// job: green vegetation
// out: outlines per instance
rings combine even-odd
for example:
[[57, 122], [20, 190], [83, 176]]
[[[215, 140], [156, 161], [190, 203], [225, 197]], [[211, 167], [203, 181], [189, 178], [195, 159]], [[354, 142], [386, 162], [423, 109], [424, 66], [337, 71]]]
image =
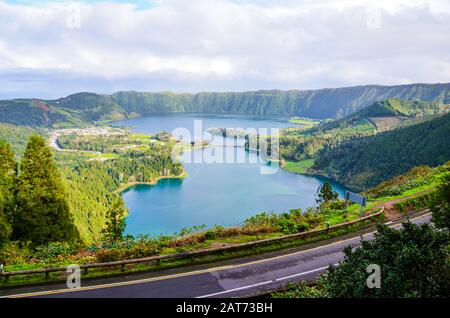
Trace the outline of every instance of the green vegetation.
[[[449, 230], [450, 220], [449, 206], [450, 198], [449, 192], [450, 186], [450, 162], [443, 166], [432, 169], [428, 167], [417, 167], [406, 174], [385, 182], [365, 193], [372, 198], [380, 199], [386, 196], [401, 193], [405, 194], [413, 192], [418, 193], [417, 189], [423, 189], [425, 184], [434, 184], [433, 192], [429, 191], [416, 197], [394, 204], [400, 208], [422, 208], [431, 205], [432, 215], [432, 220], [436, 227], [427, 224], [419, 226], [409, 223], [404, 223], [402, 229], [395, 230], [383, 225], [378, 225], [378, 230], [373, 241], [362, 241], [361, 247], [354, 249], [350, 246], [345, 249], [345, 258], [338, 266], [330, 266], [327, 272], [318, 279], [314, 285], [307, 285], [303, 283], [290, 284], [284, 290], [274, 293], [272, 297], [279, 298], [364, 297], [384, 297], [388, 298], [399, 297], [448, 297], [450, 293], [450, 234]], [[366, 269], [371, 263], [380, 266], [380, 288], [367, 288], [367, 282], [368, 274]]]
[[[123, 267], [90, 269], [87, 273], [83, 270], [82, 275], [83, 279], [88, 278], [118, 275], [123, 275], [124, 271], [128, 273], [146, 271], [150, 271], [166, 269], [189, 265], [209, 263], [234, 258], [261, 254], [283, 249], [292, 248], [311, 243], [333, 238], [357, 231], [372, 224], [373, 220], [367, 220], [365, 222], [327, 233], [301, 238], [267, 244], [260, 246], [240, 249], [194, 257], [177, 259], [164, 260], [160, 262], [148, 264], [134, 264]], [[37, 268], [41, 268], [48, 265], [59, 266], [67, 265], [70, 259], [74, 260], [71, 264], [75, 262], [80, 263], [87, 262], [91, 263], [97, 260], [96, 253], [102, 253], [100, 249], [95, 252], [91, 252], [91, 249], [85, 250], [82, 259], [75, 259], [74, 253], [69, 252], [71, 247], [63, 247], [67, 254], [72, 256], [57, 255], [53, 252], [59, 248], [52, 247], [48, 249], [51, 252], [46, 259], [39, 257], [39, 263], [26, 263], [17, 261], [15, 265], [8, 266], [7, 270], [13, 270]], [[0, 280], [0, 286], [4, 285], [8, 286], [27, 283], [31, 283], [55, 281], [61, 280], [59, 273], [51, 273], [48, 275], [29, 275], [12, 277], [8, 281]], [[250, 242], [255, 240], [273, 237], [275, 235], [265, 235], [261, 234], [229, 238], [230, 243]], [[19, 250], [14, 247], [7, 245], [0, 252], [0, 259], [3, 259], [2, 255], [15, 255], [20, 258], [21, 253], [27, 253], [23, 249]], [[210, 240], [203, 244], [203, 246], [218, 243], [222, 245], [225, 240], [221, 238], [220, 242], [216, 240]], [[183, 249], [177, 248], [180, 251], [192, 250], [201, 247], [195, 245]], [[47, 251], [47, 247], [42, 250]], [[146, 253], [141, 255], [148, 255], [147, 251]], [[66, 259], [66, 261], [61, 261], [61, 259]]]
[[290, 172], [303, 174], [301, 173], [306, 173], [308, 169], [312, 167], [314, 164], [314, 160], [310, 159], [306, 160], [300, 161], [288, 161], [284, 162], [283, 166], [283, 170], [284, 169]]
[[401, 175], [395, 177], [387, 181], [385, 181], [374, 187], [362, 193], [370, 198], [387, 197], [396, 196], [406, 192], [410, 196], [412, 189], [419, 189], [420, 191], [424, 191], [423, 186], [432, 185], [430, 186], [436, 187], [441, 181], [441, 179], [447, 171], [450, 171], [450, 167], [449, 163], [435, 168], [431, 168], [427, 166], [418, 166]]
[[[183, 230], [173, 235], [156, 237], [140, 236], [135, 238], [128, 236], [120, 239], [123, 210], [119, 207], [115, 225], [110, 227], [114, 231], [105, 231], [117, 234], [116, 238], [103, 236], [94, 244], [73, 245], [64, 243], [52, 243], [38, 247], [34, 247], [14, 242], [5, 243], [0, 250], [0, 259], [5, 265], [8, 271], [24, 269], [41, 268], [47, 266], [63, 266], [74, 263], [82, 264], [161, 255], [207, 248], [219, 245], [242, 243], [315, 229], [323, 229], [329, 226], [358, 218], [360, 208], [356, 205], [349, 205], [345, 214], [345, 201], [334, 200], [335, 195], [326, 187], [321, 193], [323, 198], [319, 207], [309, 209], [304, 213], [296, 209], [281, 214], [267, 213], [261, 213], [247, 219], [241, 226], [227, 227], [217, 226], [209, 229], [204, 226], [195, 227]], [[434, 169], [421, 167], [409, 172], [405, 177], [397, 177], [395, 181], [385, 183], [376, 188], [369, 191], [370, 200], [365, 211], [375, 211], [387, 201], [406, 199], [412, 194], [419, 194], [424, 191], [434, 190], [441, 180], [450, 170], [450, 162], [446, 165]], [[356, 226], [304, 239], [281, 243], [276, 243], [266, 247], [256, 249], [250, 249], [198, 258], [197, 262], [212, 261], [232, 257], [247, 255], [306, 243], [340, 235], [356, 230]], [[192, 264], [193, 260], [177, 260], [164, 262], [158, 265], [148, 265], [131, 266], [130, 271], [165, 268], [187, 264]], [[102, 269], [85, 275], [87, 277], [116, 273], [121, 270], [109, 269]], [[29, 282], [30, 277], [12, 279], [11, 283], [25, 281]], [[402, 184], [408, 184], [399, 190]], [[384, 221], [383, 217], [377, 221]]]
[[0, 124], [0, 140], [4, 141], [10, 145], [12, 151], [20, 157], [23, 156], [24, 149], [28, 140], [33, 134], [38, 133], [44, 135], [41, 131], [33, 129], [28, 127], [11, 125], [9, 124]]
[[[318, 298], [323, 297], [344, 298], [419, 298], [446, 297], [450, 296], [450, 251], [448, 247], [450, 243], [450, 237], [449, 232], [438, 231], [427, 224], [419, 226], [411, 223], [404, 223], [402, 229], [395, 230], [383, 225], [378, 225], [378, 231], [374, 240], [361, 242], [361, 247], [354, 249], [350, 246], [344, 250], [345, 256], [344, 260], [337, 266], [331, 265], [326, 273], [317, 282], [316, 286], [308, 286], [304, 284], [292, 284], [285, 290], [272, 294], [277, 298]], [[369, 288], [367, 284], [368, 276], [367, 269], [370, 264], [377, 264], [380, 269], [380, 288]]]
[[450, 230], [450, 172], [443, 177], [443, 181], [441, 185], [440, 184], [431, 203], [432, 219], [433, 223], [439, 228], [443, 229]]
[[[416, 144], [410, 141], [410, 136], [417, 138], [428, 129], [427, 123], [433, 122], [443, 126], [448, 125], [448, 117], [439, 118], [450, 110], [450, 105], [439, 102], [413, 101], [392, 98], [383, 101], [379, 101], [364, 109], [343, 118], [333, 121], [325, 121], [315, 127], [305, 128], [293, 128], [285, 129], [280, 139], [280, 154], [287, 162], [284, 168], [289, 171], [300, 173], [324, 174], [354, 190], [361, 191], [404, 172], [413, 167], [420, 164], [438, 165], [450, 159], [449, 154], [444, 151], [437, 157], [433, 157], [429, 152], [439, 152], [440, 147], [450, 148], [444, 137], [447, 131], [442, 130], [434, 134], [431, 128], [426, 139], [420, 141]], [[397, 143], [400, 128], [406, 129]], [[381, 133], [395, 129], [389, 136]], [[407, 156], [410, 151], [416, 152], [411, 156]], [[433, 140], [432, 144], [427, 144], [427, 140]], [[368, 146], [374, 140], [380, 141]], [[311, 167], [307, 164], [311, 162], [315, 162]], [[415, 149], [420, 147], [419, 151]]]
[[[187, 94], [131, 92], [120, 92], [110, 95], [105, 95], [89, 93], [80, 93], [56, 100], [41, 100], [29, 99], [7, 100], [0, 101], [0, 122], [37, 127], [54, 127], [79, 126], [84, 124], [142, 116], [157, 113], [182, 112], [193, 112], [281, 116], [301, 116], [309, 118], [339, 118], [359, 110], [381, 99], [392, 98], [399, 98], [407, 100], [420, 100], [439, 103], [450, 103], [450, 84], [413, 84], [411, 85], [385, 86], [376, 86], [372, 85], [334, 89], [326, 89], [306, 91], [291, 90], [287, 91], [279, 91], [275, 90], [267, 91]], [[396, 110], [403, 111], [402, 106], [394, 103]]]
[[439, 102], [430, 102], [408, 101], [400, 100], [393, 98], [374, 103], [370, 106], [343, 118], [333, 121], [325, 121], [314, 127], [310, 126], [309, 129], [301, 128], [293, 128], [285, 129], [280, 140], [280, 151], [283, 158], [287, 160], [296, 161], [302, 161], [306, 159], [314, 159], [320, 156], [322, 151], [331, 151], [338, 146], [347, 141], [372, 136], [379, 132], [385, 131], [420, 123], [431, 116], [440, 115], [450, 111], [450, 105], [443, 104]]
[[[88, 136], [69, 135], [64, 137], [68, 145], [75, 146], [69, 151], [58, 151], [53, 154], [62, 179], [57, 192], [62, 191], [69, 208], [70, 214], [83, 241], [88, 244], [102, 240], [102, 230], [104, 229], [108, 211], [116, 200], [121, 200], [119, 192], [126, 187], [138, 183], [154, 183], [162, 177], [176, 177], [184, 175], [184, 170], [181, 164], [172, 162], [171, 157], [172, 142], [163, 144], [146, 136], [122, 132], [122, 135]], [[24, 151], [24, 146], [30, 129], [17, 127], [13, 132], [19, 131], [18, 135], [9, 135], [9, 139], [16, 142], [15, 147], [18, 151], [17, 158], [21, 158]], [[9, 147], [6, 143], [1, 143], [1, 160], [6, 160]], [[6, 237], [7, 229], [4, 220], [6, 215], [2, 207], [0, 215], [0, 222]], [[3, 198], [7, 198], [11, 190], [0, 186], [2, 194], [1, 207], [5, 205]], [[108, 153], [85, 151], [79, 151], [90, 147], [95, 149], [114, 152]], [[24, 200], [32, 194], [27, 188], [23, 190]], [[43, 171], [51, 178], [55, 177], [53, 168], [49, 171]], [[45, 153], [45, 160], [51, 160], [47, 156], [49, 152], [47, 147]], [[37, 200], [34, 196], [39, 194], [39, 189], [36, 189], [33, 198]], [[35, 152], [29, 156], [34, 157], [39, 154]], [[8, 178], [2, 178], [5, 183]], [[12, 181], [9, 184], [18, 182]], [[46, 166], [42, 164], [42, 169]]]
[[[154, 183], [161, 178], [181, 177], [185, 174], [182, 165], [171, 160], [171, 150], [175, 143], [166, 132], [151, 137], [127, 132], [104, 135], [63, 134], [57, 139], [63, 150], [52, 153], [42, 137], [32, 136], [34, 129], [9, 125], [0, 125], [0, 138], [5, 137], [13, 146], [0, 140], [0, 260], [7, 265], [7, 271], [53, 265], [82, 264], [173, 253], [210, 247], [216, 244], [232, 244], [323, 228], [359, 217], [358, 207], [352, 204], [344, 211], [345, 205], [327, 184], [322, 188], [317, 201], [320, 205], [303, 212], [298, 208], [282, 214], [260, 213], [246, 220], [242, 225], [231, 227], [195, 227], [170, 236], [152, 237], [123, 237], [126, 210], [118, 192], [135, 183]], [[412, 99], [417, 93], [431, 102], [406, 101], [395, 99], [377, 102], [371, 106], [341, 119], [308, 127], [286, 129], [280, 140], [282, 158], [286, 160], [284, 169], [298, 173], [321, 172], [354, 189], [366, 189], [392, 177], [396, 177], [366, 191], [369, 202], [364, 212], [374, 211], [388, 201], [396, 200], [394, 207], [403, 212], [432, 205], [434, 219], [441, 228], [448, 227], [448, 186], [437, 186], [450, 170], [450, 163], [434, 168], [423, 166], [408, 170], [413, 167], [426, 164], [433, 166], [445, 163], [450, 157], [449, 149], [450, 115], [436, 116], [448, 111], [448, 85], [413, 85], [389, 90], [389, 94]], [[218, 113], [226, 112], [262, 115], [305, 115], [319, 118], [344, 115], [364, 106], [384, 90], [381, 86], [329, 92], [322, 90], [315, 93], [292, 91], [288, 92], [268, 91], [242, 93], [160, 94], [125, 92], [108, 95], [81, 93], [54, 101], [18, 100], [0, 102], [0, 121], [39, 127], [46, 126], [61, 127], [133, 117], [152, 113], [196, 111]], [[420, 243], [417, 251], [397, 255], [389, 249], [386, 255], [396, 260], [395, 264], [387, 263], [386, 267], [397, 273], [405, 266], [399, 261], [412, 262], [412, 257], [425, 256], [412, 265], [416, 269], [425, 266], [442, 269], [441, 254], [424, 254]], [[337, 286], [342, 283], [342, 274], [337, 269], [321, 287], [296, 286], [293, 294], [338, 295]], [[418, 244], [413, 236], [423, 236], [427, 245], [440, 246], [441, 240], [427, 229], [421, 230], [410, 228], [405, 235], [396, 239], [409, 248]], [[438, 295], [441, 291], [441, 278], [431, 273], [437, 287], [430, 291], [421, 289], [421, 276], [412, 288], [397, 280], [405, 297], [413, 295]], [[376, 246], [368, 246], [367, 252], [348, 253], [348, 263], [352, 257], [360, 261], [370, 253], [370, 259], [382, 260], [385, 255], [376, 254]], [[355, 287], [361, 277], [355, 277], [343, 289], [347, 294], [354, 287], [354, 295], [374, 296], [368, 292]], [[343, 95], [341, 100], [350, 104], [335, 103], [327, 109], [323, 104], [329, 94]], [[29, 112], [31, 117], [22, 119], [19, 113]], [[394, 237], [388, 230], [382, 230], [382, 235]], [[15, 161], [23, 157], [19, 170]], [[431, 257], [435, 257], [437, 263], [430, 262]]]
[[[391, 229], [383, 225], [379, 225], [374, 241], [363, 241], [361, 247], [354, 250], [350, 247], [344, 249], [345, 259], [337, 266], [330, 266], [325, 282], [327, 293], [330, 297], [414, 297], [426, 298], [435, 297], [448, 297], [450, 293], [450, 256], [448, 247], [450, 242], [449, 233], [437, 231], [427, 224], [419, 226], [409, 223], [404, 223], [402, 229], [398, 230]], [[381, 288], [368, 289], [366, 281], [368, 276], [366, 269], [371, 264], [376, 264], [380, 267]]]
[[428, 193], [400, 202], [394, 204], [394, 208], [399, 211], [403, 212], [407, 212], [409, 210], [418, 210], [423, 209], [430, 206], [432, 204], [434, 197], [435, 193], [431, 192], [433, 193]]
[[397, 116], [416, 117], [420, 117], [434, 115], [444, 113], [449, 111], [449, 105], [443, 104], [442, 102], [434, 101], [404, 100], [396, 98], [392, 98], [377, 102], [371, 107], [366, 110], [363, 110], [363, 114], [367, 117], [384, 117]]
[[103, 229], [103, 233], [106, 240], [115, 241], [121, 240], [123, 237], [123, 233], [125, 229], [126, 225], [125, 218], [128, 212], [123, 201], [124, 200], [116, 199], [107, 213], [106, 224], [105, 228]]
[[338, 198], [338, 193], [333, 190], [330, 184], [331, 183], [325, 182], [321, 187], [319, 192], [317, 196], [316, 202], [321, 205], [331, 202], [336, 201]]
[[[185, 173], [182, 165], [171, 160], [171, 151], [173, 144], [163, 144], [149, 140], [148, 143], [137, 141], [135, 145], [129, 143], [132, 137], [126, 135], [119, 138], [115, 136], [104, 136], [100, 138], [81, 137], [73, 136], [77, 141], [77, 149], [85, 149], [92, 147], [109, 151], [108, 147], [114, 148], [115, 153], [102, 153], [94, 155], [82, 152], [67, 152], [61, 151], [56, 153], [56, 159], [66, 179], [69, 203], [77, 226], [84, 241], [90, 243], [101, 240], [107, 212], [116, 199], [120, 199], [119, 192], [129, 186], [139, 183], [154, 184], [161, 178], [172, 177], [182, 177]], [[121, 141], [127, 141], [124, 145]]]
[[321, 121], [319, 120], [313, 120], [308, 118], [300, 117], [293, 117], [289, 119], [289, 122], [302, 125], [303, 126], [305, 126], [301, 128], [310, 128], [320, 124]]
[[365, 138], [359, 138], [351, 140], [331, 149], [324, 149], [315, 161], [314, 170], [318, 170], [335, 180], [355, 190], [366, 189], [388, 179], [405, 172], [415, 166], [424, 165], [437, 166], [449, 160], [450, 156], [450, 113], [441, 117], [415, 125], [386, 132]]
[[19, 169], [9, 145], [5, 141], [0, 141], [0, 225], [1, 229], [0, 244], [5, 243], [9, 238], [29, 244], [40, 245], [50, 242], [67, 241], [75, 242], [79, 240], [79, 236], [73, 222], [65, 196], [63, 184], [49, 148], [42, 137], [33, 134], [28, 143]]
[[0, 140], [0, 246], [3, 242], [7, 241], [12, 233], [12, 229], [13, 215], [15, 203], [14, 193], [15, 189], [15, 185], [17, 178], [17, 164], [14, 159], [14, 155], [10, 148], [9, 144]]
[[326, 149], [332, 149], [347, 140], [354, 138], [359, 138], [375, 134], [376, 131], [372, 124], [365, 118], [359, 118], [358, 120], [343, 122], [338, 126], [330, 126], [325, 123], [310, 129], [298, 128], [291, 128], [285, 129], [279, 139], [280, 145], [280, 154], [282, 158], [288, 161], [302, 161], [314, 159], [318, 157], [320, 152]]

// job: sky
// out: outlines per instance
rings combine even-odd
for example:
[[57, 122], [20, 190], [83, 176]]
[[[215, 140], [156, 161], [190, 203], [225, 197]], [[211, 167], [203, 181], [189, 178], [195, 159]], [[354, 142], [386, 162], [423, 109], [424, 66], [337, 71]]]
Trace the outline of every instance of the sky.
[[390, 85], [400, 84], [450, 82], [450, 0], [278, 0], [132, 0], [60, 1], [0, 0], [0, 99], [30, 97], [51, 99], [82, 91], [109, 93], [122, 90], [190, 92], [209, 91], [243, 91], [265, 89], [312, 89], [373, 84]]

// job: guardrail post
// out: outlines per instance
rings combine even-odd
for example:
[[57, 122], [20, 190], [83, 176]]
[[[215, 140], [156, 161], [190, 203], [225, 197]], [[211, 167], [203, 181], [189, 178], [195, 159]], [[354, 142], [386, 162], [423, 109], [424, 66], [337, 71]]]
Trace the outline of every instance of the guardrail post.
[[125, 264], [123, 264], [125, 263], [121, 264], [121, 271], [124, 272], [125, 272]]
[[[195, 252], [189, 252], [175, 253], [170, 255], [150, 257], [140, 259], [136, 259], [132, 262], [124, 261], [120, 262], [116, 262], [89, 264], [82, 265], [85, 274], [88, 274], [89, 268], [106, 267], [114, 267], [121, 266], [122, 271], [126, 270], [126, 264], [146, 263], [151, 264], [154, 262], [159, 266], [163, 260], [184, 259], [186, 262], [195, 263], [196, 257], [200, 259], [206, 255], [210, 255], [218, 253], [227, 253], [230, 251], [237, 251], [246, 248], [251, 248], [255, 249], [255, 253], [259, 254], [261, 246], [275, 242], [280, 242], [289, 241], [296, 245], [295, 242], [300, 241], [305, 241], [307, 238], [322, 234], [329, 232], [333, 232], [339, 229], [347, 229], [353, 224], [362, 225], [376, 221], [376, 218], [383, 213], [384, 209], [383, 207], [381, 211], [354, 221], [346, 222], [331, 226], [328, 223], [326, 229], [315, 230], [303, 232], [292, 235], [287, 235], [270, 239], [264, 239], [259, 242], [247, 243], [242, 243], [235, 246], [209, 250], [203, 250]], [[63, 272], [67, 269], [64, 267], [48, 267], [32, 270], [28, 270], [9, 272], [0, 271], [0, 278], [4, 277], [4, 282], [8, 282], [9, 276], [23, 275], [44, 274], [46, 279], [50, 279], [50, 272]]]

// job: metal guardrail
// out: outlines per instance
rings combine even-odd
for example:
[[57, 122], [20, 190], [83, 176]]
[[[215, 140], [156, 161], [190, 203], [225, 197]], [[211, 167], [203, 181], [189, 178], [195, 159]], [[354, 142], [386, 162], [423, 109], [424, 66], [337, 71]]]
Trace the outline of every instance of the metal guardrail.
[[[126, 265], [157, 262], [158, 263], [163, 260], [168, 260], [188, 258], [199, 256], [211, 255], [223, 252], [234, 251], [245, 248], [261, 246], [277, 242], [299, 239], [326, 233], [339, 229], [347, 227], [351, 225], [356, 224], [380, 215], [384, 212], [384, 206], [379, 212], [351, 221], [334, 225], [327, 228], [308, 231], [271, 238], [229, 246], [215, 248], [213, 249], [201, 249], [193, 251], [148, 257], [136, 259], [125, 260], [100, 263], [96, 263], [79, 265], [80, 269], [82, 269], [86, 272], [90, 269], [97, 268], [116, 267], [121, 265], [123, 272]], [[45, 274], [47, 278], [51, 272], [66, 272], [68, 267], [50, 267], [37, 269], [23, 270], [10, 272], [0, 271], [0, 277], [7, 279], [12, 276], [40, 274]]]

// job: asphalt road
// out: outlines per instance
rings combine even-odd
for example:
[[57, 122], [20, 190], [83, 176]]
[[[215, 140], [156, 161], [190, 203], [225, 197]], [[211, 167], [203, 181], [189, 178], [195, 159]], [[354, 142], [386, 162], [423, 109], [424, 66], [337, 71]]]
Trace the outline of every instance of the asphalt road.
[[[74, 290], [62, 289], [12, 295], [18, 297], [84, 298], [111, 298], [118, 297], [132, 298], [136, 297], [143, 298], [175, 298], [242, 297], [264, 292], [280, 287], [290, 281], [312, 280], [321, 274], [331, 264], [335, 264], [343, 259], [342, 249], [349, 245], [356, 247], [360, 245], [361, 237], [354, 237], [309, 249], [269, 258], [255, 260], [250, 262], [233, 264], [158, 277], [154, 277], [128, 281], [124, 281], [84, 287]], [[429, 222], [431, 217], [429, 213], [411, 220], [413, 223], [420, 224]], [[373, 233], [363, 234], [363, 240], [369, 240], [373, 238]], [[400, 228], [400, 224], [392, 224], [393, 228]]]

